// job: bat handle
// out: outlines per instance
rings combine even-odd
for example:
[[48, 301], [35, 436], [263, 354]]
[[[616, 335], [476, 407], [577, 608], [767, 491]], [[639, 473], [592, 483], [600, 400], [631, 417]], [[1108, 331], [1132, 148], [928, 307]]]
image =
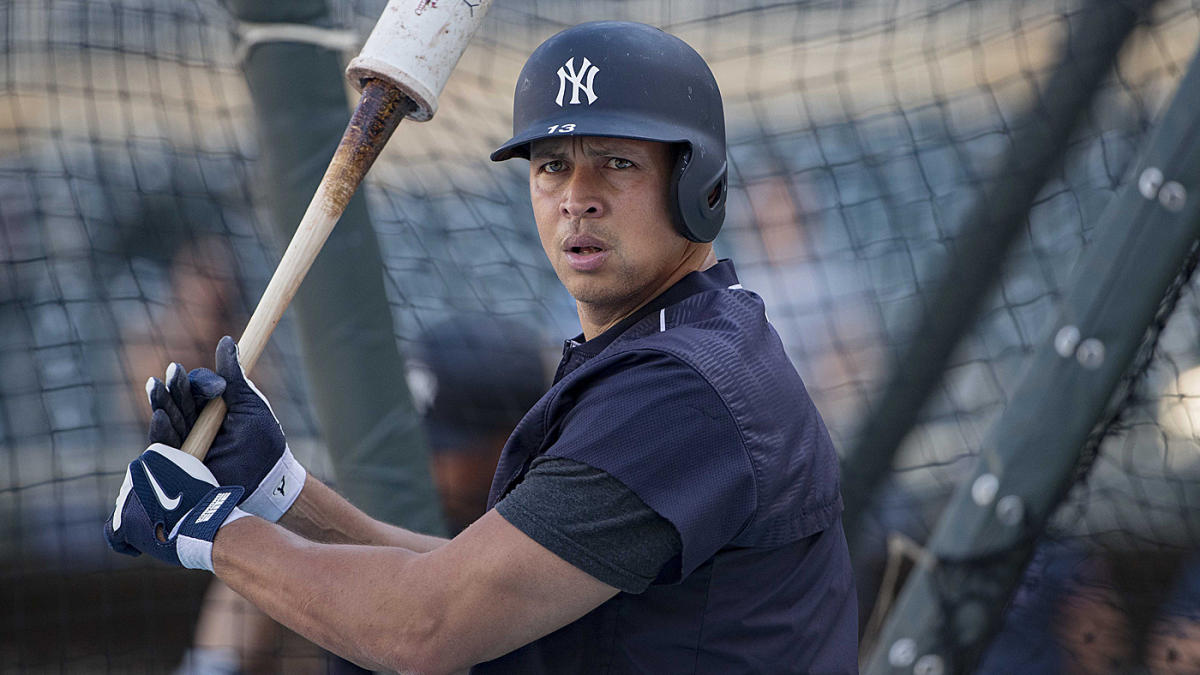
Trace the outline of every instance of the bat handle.
[[181, 448], [185, 452], [201, 459], [205, 457], [221, 426], [227, 411], [226, 403], [220, 396], [209, 402], [201, 412]]
[[[369, 80], [363, 88], [361, 98], [333, 157], [291, 241], [238, 342], [238, 356], [244, 372], [248, 374], [258, 359], [274, 329], [359, 184], [401, 120], [416, 107], [413, 101], [395, 86], [381, 80]], [[201, 413], [181, 449], [203, 460], [221, 425], [227, 409], [222, 398], [210, 402]]]

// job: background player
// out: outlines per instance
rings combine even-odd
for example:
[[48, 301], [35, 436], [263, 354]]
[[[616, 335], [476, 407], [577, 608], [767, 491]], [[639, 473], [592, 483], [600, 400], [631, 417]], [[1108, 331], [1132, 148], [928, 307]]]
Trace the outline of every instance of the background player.
[[449, 318], [422, 332], [408, 360], [408, 382], [422, 416], [430, 443], [430, 467], [449, 529], [453, 534], [461, 531], [485, 513], [490, 485], [503, 445], [519, 421], [544, 393], [550, 380], [543, 361], [541, 337], [519, 323], [487, 315], [468, 315]]

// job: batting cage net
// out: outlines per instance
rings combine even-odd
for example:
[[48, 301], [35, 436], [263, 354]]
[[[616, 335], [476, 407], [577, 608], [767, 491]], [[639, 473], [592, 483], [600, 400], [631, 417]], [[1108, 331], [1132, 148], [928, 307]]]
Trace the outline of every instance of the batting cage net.
[[[497, 0], [450, 81], [433, 122], [401, 124], [321, 260], [254, 371], [299, 458], [365, 509], [394, 521], [444, 533], [473, 508], [470, 473], [447, 471], [471, 445], [492, 448], [546, 385], [562, 340], [579, 331], [573, 304], [544, 258], [533, 223], [524, 163], [491, 164], [486, 155], [509, 136], [515, 76], [533, 47], [567, 25], [604, 18], [645, 21], [682, 37], [710, 62], [724, 95], [731, 169], [727, 220], [715, 249], [735, 262], [743, 286], [759, 295], [842, 454], [846, 520], [858, 580], [864, 672], [1193, 672], [1200, 668], [1200, 303], [1193, 280], [1200, 131], [1192, 124], [1200, 82], [1188, 77], [1200, 34], [1200, 3], [1066, 0], [865, 0], [797, 3], [760, 0]], [[242, 330], [335, 146], [355, 98], [339, 75], [384, 8], [382, 0], [279, 2], [196, 0], [16, 0], [0, 5], [3, 99], [0, 122], [0, 671], [170, 670], [188, 663], [210, 577], [112, 554], [100, 533], [127, 464], [145, 445], [145, 382], [172, 362], [209, 367], [217, 339]], [[238, 623], [221, 645], [282, 669], [317, 668], [329, 658], [285, 637], [259, 642]]]

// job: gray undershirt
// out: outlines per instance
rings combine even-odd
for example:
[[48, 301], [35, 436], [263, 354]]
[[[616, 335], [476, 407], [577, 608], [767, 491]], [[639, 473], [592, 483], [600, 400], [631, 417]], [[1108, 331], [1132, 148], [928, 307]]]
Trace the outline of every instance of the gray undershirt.
[[656, 579], [664, 565], [681, 554], [682, 546], [678, 532], [672, 524], [649, 507], [631, 490], [610, 474], [585, 464], [564, 458], [542, 456], [535, 459], [523, 480], [495, 508], [506, 520], [556, 555], [602, 582], [626, 592], [641, 593]]

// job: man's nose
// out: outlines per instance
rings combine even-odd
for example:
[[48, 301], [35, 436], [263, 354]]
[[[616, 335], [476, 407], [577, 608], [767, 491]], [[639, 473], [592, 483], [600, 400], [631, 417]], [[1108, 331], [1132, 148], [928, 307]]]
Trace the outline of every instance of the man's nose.
[[567, 183], [562, 196], [561, 209], [563, 216], [571, 219], [587, 217], [598, 217], [603, 215], [605, 210], [599, 183], [599, 177], [596, 172], [588, 168], [576, 168]]

